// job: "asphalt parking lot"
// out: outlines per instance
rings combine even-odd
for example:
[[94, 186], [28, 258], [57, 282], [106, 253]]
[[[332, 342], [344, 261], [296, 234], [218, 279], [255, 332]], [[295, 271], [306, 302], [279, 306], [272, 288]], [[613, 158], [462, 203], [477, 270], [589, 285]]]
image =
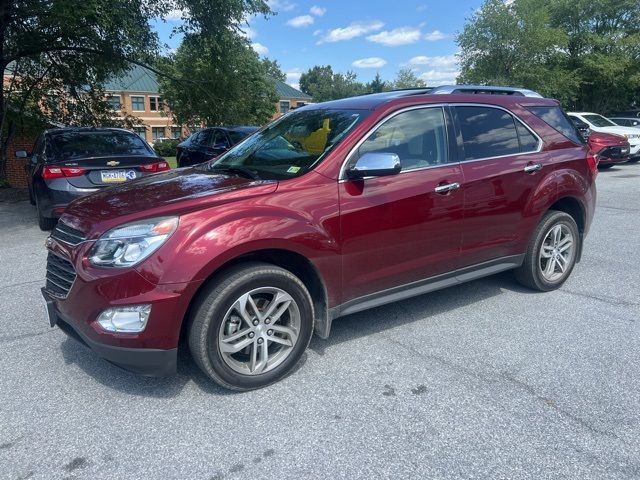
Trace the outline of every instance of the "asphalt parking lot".
[[39, 293], [44, 278], [46, 234], [37, 229], [34, 209], [21, 197], [3, 197], [0, 207], [0, 479], [185, 478], [194, 479], [277, 478], [496, 478], [620, 479], [640, 477], [640, 202], [640, 164], [619, 166], [598, 176], [598, 208], [583, 258], [564, 287], [550, 294], [533, 293], [518, 286], [508, 273], [339, 319], [328, 342], [314, 338], [301, 368], [280, 383], [262, 390], [237, 395], [213, 386], [184, 355], [176, 377], [161, 379], [139, 377], [106, 363], [56, 329], [49, 328]]

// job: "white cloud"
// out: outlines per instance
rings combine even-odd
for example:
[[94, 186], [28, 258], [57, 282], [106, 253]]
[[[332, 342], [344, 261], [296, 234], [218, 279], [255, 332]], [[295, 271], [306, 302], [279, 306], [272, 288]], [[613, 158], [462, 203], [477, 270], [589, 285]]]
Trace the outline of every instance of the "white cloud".
[[419, 12], [422, 12], [426, 10], [427, 10], [428, 6], [424, 4], [420, 5], [415, 9]]
[[301, 28], [306, 27], [314, 23], [314, 18], [310, 15], [303, 15], [301, 16], [295, 17], [287, 21], [287, 25], [291, 26], [295, 28]]
[[244, 26], [240, 26], [240, 33], [248, 39], [253, 39], [257, 36], [257, 32], [249, 26], [247, 25], [242, 25]]
[[317, 36], [321, 34], [322, 32], [322, 30], [320, 29], [318, 29], [314, 31], [312, 35], [315, 36]]
[[180, 21], [184, 18], [188, 18], [188, 11], [186, 10], [177, 9], [173, 9], [168, 12], [167, 13], [164, 18], [168, 21]]
[[435, 86], [439, 85], [456, 84], [456, 77], [461, 73], [457, 70], [437, 70], [433, 69], [419, 75], [419, 78], [427, 82], [427, 85]]
[[424, 39], [428, 41], [436, 41], [444, 39], [448, 37], [447, 35], [442, 32], [438, 30], [435, 30], [425, 35]]
[[271, 9], [275, 12], [282, 11], [287, 12], [293, 10], [296, 6], [296, 4], [287, 0], [267, 0], [267, 3]]
[[269, 51], [267, 47], [257, 42], [251, 44], [251, 47], [260, 55], [264, 55], [268, 54]]
[[322, 7], [316, 6], [315, 5], [311, 7], [310, 12], [312, 15], [317, 16], [323, 16], [326, 12], [327, 9]]
[[353, 22], [347, 27], [329, 30], [326, 34], [317, 44], [343, 41], [367, 34], [368, 33], [379, 30], [385, 26], [383, 22], [376, 20], [373, 21]]
[[457, 69], [458, 63], [456, 55], [452, 54], [453, 55], [437, 56], [417, 56], [410, 59], [409, 62], [410, 65], [423, 65], [428, 67], [446, 69]]
[[387, 62], [383, 58], [377, 57], [371, 57], [355, 60], [351, 65], [356, 68], [380, 68], [384, 66]]
[[387, 31], [383, 31], [377, 34], [373, 35], [367, 37], [367, 40], [387, 46], [391, 47], [396, 46], [410, 44], [414, 43], [420, 39], [421, 33], [419, 29], [411, 27], [402, 27]]

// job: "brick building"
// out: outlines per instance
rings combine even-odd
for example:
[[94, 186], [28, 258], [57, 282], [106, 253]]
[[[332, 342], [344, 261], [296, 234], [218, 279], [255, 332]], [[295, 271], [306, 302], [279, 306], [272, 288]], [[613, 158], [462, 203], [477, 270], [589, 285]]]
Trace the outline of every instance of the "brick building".
[[[175, 125], [169, 110], [160, 97], [158, 81], [154, 73], [142, 67], [135, 66], [123, 75], [107, 83], [104, 87], [108, 101], [113, 109], [116, 116], [123, 116], [128, 115], [136, 117], [141, 125], [133, 129], [148, 142], [152, 143], [159, 138], [185, 138], [191, 133], [187, 127]], [[7, 180], [11, 186], [20, 187], [26, 186], [26, 178], [24, 168], [26, 159], [17, 159], [13, 153], [17, 150], [24, 150], [31, 151], [38, 135], [17, 135], [7, 150]], [[311, 102], [310, 96], [280, 81], [274, 80], [275, 85], [279, 100], [278, 104], [274, 106], [274, 119], [279, 117], [291, 110]], [[5, 71], [5, 80], [10, 73]]]

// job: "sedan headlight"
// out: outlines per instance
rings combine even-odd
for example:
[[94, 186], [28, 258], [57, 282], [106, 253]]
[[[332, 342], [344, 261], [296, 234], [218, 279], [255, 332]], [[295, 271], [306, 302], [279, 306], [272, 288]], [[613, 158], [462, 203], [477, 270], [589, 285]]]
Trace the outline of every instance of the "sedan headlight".
[[109, 231], [99, 238], [89, 253], [89, 260], [93, 265], [107, 267], [130, 267], [142, 261], [159, 248], [175, 231], [179, 222], [178, 217], [163, 217], [134, 222], [117, 227]]

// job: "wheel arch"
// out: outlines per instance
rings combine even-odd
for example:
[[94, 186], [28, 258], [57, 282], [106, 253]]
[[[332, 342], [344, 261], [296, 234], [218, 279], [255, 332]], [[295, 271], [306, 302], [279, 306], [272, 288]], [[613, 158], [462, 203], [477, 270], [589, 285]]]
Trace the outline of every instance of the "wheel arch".
[[563, 212], [571, 216], [577, 224], [580, 237], [580, 247], [577, 253], [576, 261], [579, 262], [581, 259], [583, 248], [583, 242], [585, 234], [586, 222], [586, 209], [585, 207], [578, 198], [571, 196], [564, 196], [553, 203], [546, 211], [558, 211]]
[[315, 318], [315, 333], [322, 338], [328, 338], [331, 322], [329, 315], [327, 290], [321, 274], [317, 267], [307, 258], [301, 254], [284, 248], [265, 248], [241, 254], [228, 260], [221, 265], [204, 280], [193, 296], [183, 319], [180, 331], [181, 344], [188, 334], [193, 311], [199, 299], [226, 271], [243, 263], [259, 261], [272, 264], [289, 271], [301, 280], [310, 293], [313, 303]]

